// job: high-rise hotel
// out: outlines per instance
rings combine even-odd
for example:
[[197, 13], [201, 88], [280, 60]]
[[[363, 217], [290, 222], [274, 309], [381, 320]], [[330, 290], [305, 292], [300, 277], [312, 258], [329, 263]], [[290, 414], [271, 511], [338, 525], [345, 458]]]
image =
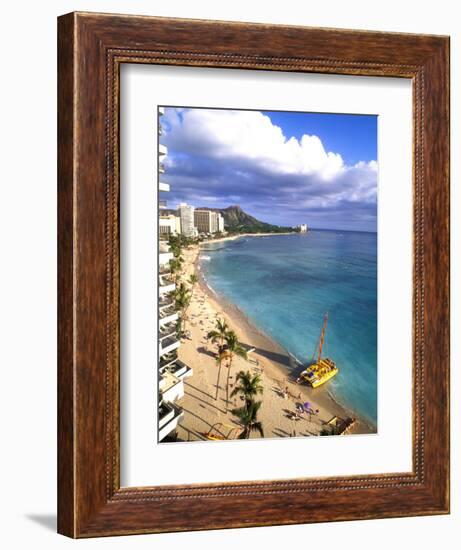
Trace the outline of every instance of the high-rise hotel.
[[[176, 310], [174, 294], [176, 286], [170, 270], [170, 261], [174, 258], [167, 240], [169, 235], [176, 233], [176, 221], [169, 216], [162, 216], [162, 212], [166, 207], [166, 201], [160, 197], [159, 202], [159, 329], [159, 363], [158, 368], [159, 388], [158, 426], [159, 432], [158, 438], [160, 442], [174, 432], [184, 412], [178, 402], [184, 394], [184, 379], [192, 374], [192, 369], [178, 358], [178, 349], [181, 343], [177, 332], [178, 314]], [[159, 168], [159, 192], [169, 192], [170, 186], [162, 180], [165, 169], [164, 162], [168, 151], [164, 145], [159, 144], [158, 158]], [[158, 130], [159, 140], [162, 134], [161, 117], [164, 113], [164, 108], [159, 108]]]
[[197, 229], [198, 233], [213, 234], [217, 232], [224, 232], [224, 220], [221, 214], [217, 212], [209, 210], [201, 210], [195, 209], [194, 214], [194, 224]]

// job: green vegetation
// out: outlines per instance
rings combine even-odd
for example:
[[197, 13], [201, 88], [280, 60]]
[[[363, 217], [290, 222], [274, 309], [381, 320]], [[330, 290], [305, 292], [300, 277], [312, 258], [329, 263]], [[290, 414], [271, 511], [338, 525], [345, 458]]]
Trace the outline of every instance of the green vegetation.
[[187, 317], [187, 312], [191, 302], [192, 294], [191, 290], [182, 282], [176, 287], [174, 292], [175, 306], [176, 310], [180, 313], [180, 321], [179, 325], [180, 337], [184, 332], [186, 327]]
[[223, 319], [219, 318], [216, 321], [215, 329], [207, 334], [206, 338], [212, 342], [212, 343], [217, 345], [217, 356], [218, 374], [216, 386], [216, 391], [215, 400], [219, 399], [218, 398], [219, 385], [222, 362], [225, 358], [225, 347], [224, 342], [229, 329], [227, 323]]
[[240, 371], [237, 375], [236, 380], [239, 385], [236, 385], [231, 394], [231, 398], [236, 395], [241, 394], [245, 401], [247, 407], [257, 395], [263, 393], [263, 389], [261, 377], [259, 374], [252, 375], [250, 371]]
[[218, 354], [221, 354], [224, 350], [224, 344], [227, 333], [229, 328], [226, 322], [220, 318], [216, 319], [215, 329], [207, 334], [206, 338], [214, 344], [218, 344]]
[[257, 402], [251, 401], [244, 406], [232, 410], [232, 412], [239, 420], [243, 428], [243, 432], [239, 435], [239, 439], [249, 439], [252, 432], [257, 431], [264, 438], [264, 433], [262, 423], [258, 420], [257, 415], [262, 403], [261, 401]]
[[226, 347], [225, 353], [228, 360], [228, 364], [227, 366], [228, 370], [227, 374], [226, 395], [226, 413], [229, 400], [229, 382], [231, 369], [234, 356], [238, 356], [247, 359], [247, 352], [243, 347], [238, 340], [236, 333], [232, 330], [227, 332], [225, 337]]

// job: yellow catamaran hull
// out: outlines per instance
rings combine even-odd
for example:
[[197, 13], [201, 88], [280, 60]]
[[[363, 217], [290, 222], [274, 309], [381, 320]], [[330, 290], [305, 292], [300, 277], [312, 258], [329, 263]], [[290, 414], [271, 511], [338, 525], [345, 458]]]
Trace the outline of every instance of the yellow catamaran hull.
[[312, 365], [305, 370], [301, 374], [301, 378], [308, 383], [311, 387], [316, 388], [322, 385], [334, 377], [339, 371], [335, 364], [331, 360], [327, 359], [321, 359], [320, 361]]

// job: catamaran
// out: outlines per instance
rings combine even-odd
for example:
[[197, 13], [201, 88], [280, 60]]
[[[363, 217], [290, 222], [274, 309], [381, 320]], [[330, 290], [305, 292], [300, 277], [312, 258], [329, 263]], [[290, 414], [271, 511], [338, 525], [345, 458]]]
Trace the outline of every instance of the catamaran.
[[335, 376], [339, 371], [334, 361], [328, 358], [322, 358], [322, 352], [324, 344], [326, 330], [328, 319], [328, 313], [325, 313], [323, 325], [318, 345], [318, 356], [316, 362], [312, 364], [303, 371], [301, 373], [298, 379], [299, 382], [304, 381], [308, 383], [311, 387], [315, 388], [320, 386]]

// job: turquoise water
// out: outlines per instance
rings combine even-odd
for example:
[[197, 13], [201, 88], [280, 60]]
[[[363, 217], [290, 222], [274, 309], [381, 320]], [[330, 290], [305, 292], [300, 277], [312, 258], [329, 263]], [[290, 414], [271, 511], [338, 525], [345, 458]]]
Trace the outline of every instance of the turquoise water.
[[373, 233], [315, 230], [308, 233], [282, 236], [248, 237], [207, 245], [201, 254], [201, 270], [210, 287], [242, 310], [257, 327], [280, 344], [300, 361], [306, 363], [311, 360], [319, 338], [324, 314], [328, 310], [329, 318], [323, 355], [333, 358], [340, 370], [339, 374], [328, 383], [328, 388], [340, 401], [377, 425], [377, 236]]

